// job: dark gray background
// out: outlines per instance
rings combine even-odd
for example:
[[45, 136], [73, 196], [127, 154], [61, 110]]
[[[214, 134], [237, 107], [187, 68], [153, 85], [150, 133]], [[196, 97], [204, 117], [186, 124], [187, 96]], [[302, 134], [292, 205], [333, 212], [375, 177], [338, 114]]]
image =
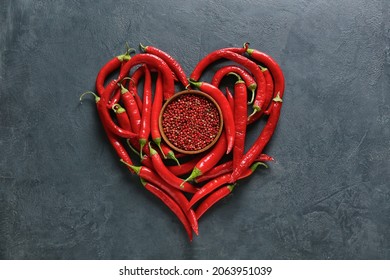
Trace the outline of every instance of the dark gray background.
[[[207, 1], [20, 1], [2, 0], [0, 8], [1, 31], [0, 132], [0, 258], [5, 259], [390, 259], [390, 130], [390, 65], [389, 0]], [[188, 75], [202, 56], [216, 49], [229, 46], [241, 46], [244, 41], [274, 57], [282, 67], [286, 80], [286, 89], [280, 124], [266, 152], [276, 158], [267, 171], [263, 169], [237, 187], [232, 195], [208, 212], [200, 221], [200, 235], [190, 244], [179, 222], [164, 206], [141, 187], [137, 178], [127, 173], [110, 147], [99, 122], [92, 98], [79, 105], [78, 98], [83, 91], [93, 90], [96, 73], [108, 59], [123, 52], [127, 41], [136, 48], [139, 42], [166, 50], [179, 61]], [[252, 129], [248, 141], [253, 141], [257, 135]]]

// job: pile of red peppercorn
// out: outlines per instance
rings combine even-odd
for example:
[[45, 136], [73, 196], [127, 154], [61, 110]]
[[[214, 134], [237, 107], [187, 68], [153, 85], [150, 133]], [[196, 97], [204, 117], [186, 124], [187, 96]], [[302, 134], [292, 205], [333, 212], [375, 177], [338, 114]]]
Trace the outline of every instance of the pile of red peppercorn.
[[221, 127], [220, 114], [215, 104], [204, 96], [188, 93], [190, 94], [182, 94], [175, 98], [169, 103], [167, 105], [162, 113], [162, 129], [171, 144], [181, 150], [188, 151], [198, 151], [204, 149], [214, 141], [219, 133]]
[[[216, 50], [207, 55], [197, 64], [189, 77], [185, 73], [179, 63], [167, 53], [155, 47], [140, 45], [142, 52], [131, 56], [135, 49], [128, 49], [126, 53], [110, 59], [100, 70], [96, 78], [96, 93], [88, 92], [95, 96], [98, 114], [109, 141], [121, 161], [130, 172], [139, 176], [142, 184], [147, 190], [162, 201], [179, 218], [191, 241], [194, 233], [198, 234], [198, 221], [211, 206], [229, 195], [238, 181], [251, 175], [259, 165], [267, 166], [264, 162], [274, 160], [263, 152], [274, 132], [280, 116], [285, 85], [283, 73], [279, 66], [271, 56], [260, 51], [250, 48], [246, 42], [243, 47], [233, 47]], [[245, 143], [247, 126], [263, 118], [267, 121], [252, 146], [245, 151]], [[210, 64], [218, 65], [221, 59], [231, 61], [231, 65], [222, 65], [215, 73], [210, 82], [199, 81], [203, 73]], [[227, 76], [234, 77], [234, 83], [224, 89], [220, 88], [222, 79]], [[196, 88], [211, 99], [191, 93], [192, 88]], [[186, 151], [202, 151], [196, 155], [186, 153]], [[118, 78], [108, 81], [108, 77], [116, 74]], [[179, 93], [175, 91], [177, 83], [182, 87]], [[248, 106], [254, 110], [248, 115]], [[177, 150], [171, 150], [172, 144]]]

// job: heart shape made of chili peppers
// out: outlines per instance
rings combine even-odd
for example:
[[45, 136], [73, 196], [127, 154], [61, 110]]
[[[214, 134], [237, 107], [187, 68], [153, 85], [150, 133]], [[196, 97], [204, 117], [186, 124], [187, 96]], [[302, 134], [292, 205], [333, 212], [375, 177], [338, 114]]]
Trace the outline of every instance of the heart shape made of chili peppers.
[[[262, 153], [273, 134], [279, 119], [284, 89], [284, 78], [280, 67], [272, 57], [260, 51], [250, 48], [246, 42], [242, 48], [225, 48], [214, 51], [204, 57], [196, 66], [188, 78], [180, 64], [167, 53], [155, 47], [140, 45], [142, 52], [131, 57], [130, 53], [135, 49], [129, 49], [125, 54], [115, 57], [105, 64], [97, 75], [95, 99], [99, 116], [109, 141], [120, 159], [131, 172], [139, 176], [144, 187], [168, 206], [181, 222], [192, 241], [194, 231], [198, 235], [198, 221], [202, 215], [216, 203], [230, 194], [238, 181], [251, 175], [260, 164], [267, 167], [264, 162], [274, 159]], [[176, 86], [182, 87], [181, 91], [188, 91], [192, 88], [199, 90], [212, 98], [221, 110], [223, 126], [220, 137], [211, 148], [198, 155], [187, 155], [173, 151], [162, 138], [161, 134], [165, 135], [160, 115], [164, 103], [177, 93]], [[262, 118], [266, 117], [266, 123], [253, 145], [245, 152], [246, 127]], [[231, 61], [232, 65], [223, 65], [215, 73], [211, 82], [200, 80], [202, 74], [211, 63], [215, 63], [220, 60]], [[235, 79], [233, 94], [227, 86], [225, 95], [219, 87], [222, 80], [226, 75], [232, 75]], [[208, 129], [201, 129], [197, 135], [208, 137], [207, 131], [213, 128], [209, 121], [202, 121]], [[206, 107], [199, 105], [190, 105], [199, 109], [195, 119], [201, 120]], [[119, 71], [118, 78], [107, 83], [107, 77], [115, 72]], [[139, 155], [140, 165], [135, 164], [130, 150]], [[137, 89], [143, 78], [143, 89], [142, 98]], [[172, 111], [171, 119], [177, 121], [179, 111]], [[253, 112], [249, 115], [247, 102], [252, 105]], [[168, 125], [175, 127], [175, 121]], [[181, 164], [173, 165], [172, 160], [176, 162]], [[157, 73], [155, 78], [153, 72]]]

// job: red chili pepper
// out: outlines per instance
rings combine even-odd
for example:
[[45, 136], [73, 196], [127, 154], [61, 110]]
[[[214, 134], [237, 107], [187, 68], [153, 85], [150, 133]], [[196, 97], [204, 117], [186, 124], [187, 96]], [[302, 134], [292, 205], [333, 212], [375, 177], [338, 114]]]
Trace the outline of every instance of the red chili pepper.
[[104, 84], [107, 77], [121, 66], [123, 61], [127, 61], [131, 58], [128, 52], [124, 54], [120, 55], [113, 58], [104, 65], [100, 70], [97, 76], [95, 84], [96, 90], [98, 95], [101, 96], [103, 92], [105, 87]]
[[177, 202], [184, 212], [188, 218], [195, 233], [198, 234], [198, 226], [196, 221], [194, 218], [194, 214], [193, 210], [188, 207], [189, 202], [182, 192], [176, 188], [173, 187], [156, 174], [152, 169], [145, 166], [137, 166], [131, 165], [126, 162], [122, 160], [120, 161], [130, 168], [139, 176], [143, 179], [157, 186], [166, 192]]
[[230, 107], [232, 111], [233, 113], [234, 111], [234, 98], [232, 93], [231, 92], [227, 86], [226, 88], [226, 93], [227, 99], [229, 103]]
[[[189, 202], [183, 193], [178, 189], [173, 187], [167, 183], [152, 170], [154, 169], [145, 166], [139, 167], [132, 166], [122, 160], [120, 161], [127, 166], [134, 172], [141, 177], [141, 179], [145, 180], [151, 183], [165, 192], [176, 202], [183, 211], [187, 217], [195, 233], [198, 234], [198, 226], [195, 216], [194, 211], [188, 208]], [[144, 159], [142, 161], [144, 164]], [[149, 159], [151, 161], [150, 156]]]
[[[248, 117], [249, 123], [251, 123], [260, 118], [265, 111], [269, 105], [273, 96], [273, 82], [272, 77], [269, 72], [267, 68], [260, 66], [259, 66], [264, 75], [265, 91], [264, 95], [256, 95], [256, 98], [253, 104], [253, 110], [252, 114]], [[261, 104], [263, 104], [262, 110], [261, 108]]]
[[121, 101], [122, 101], [125, 108], [126, 108], [131, 125], [131, 130], [135, 133], [139, 133], [141, 122], [141, 116], [135, 99], [134, 98], [133, 94], [130, 93], [126, 88], [121, 85]]
[[[130, 164], [132, 164], [132, 161], [126, 150], [120, 141], [120, 139], [109, 130], [107, 128], [104, 124], [103, 127], [105, 131], [110, 143], [116, 152], [119, 158], [129, 163]], [[85, 94], [92, 94], [95, 98], [95, 103], [98, 104], [101, 102], [101, 98], [94, 93], [89, 91], [84, 93], [80, 96], [80, 103], [82, 100], [83, 96], [85, 96]], [[133, 174], [134, 172], [130, 167], [129, 169]], [[98, 109], [98, 113], [100, 117], [101, 113]]]
[[214, 190], [226, 184], [230, 181], [231, 174], [228, 173], [214, 179], [205, 184], [202, 188], [194, 194], [189, 203], [188, 207], [190, 208], [194, 206], [197, 202], [206, 196]]
[[131, 138], [138, 137], [138, 135], [128, 130], [123, 129], [116, 125], [113, 121], [106, 105], [108, 103], [105, 101], [109, 99], [104, 99], [104, 96], [109, 96], [109, 93], [114, 91], [118, 86], [119, 88], [117, 81], [113, 79], [105, 89], [102, 95], [101, 100], [97, 104], [99, 115], [104, 126], [105, 126], [114, 134], [123, 138]]
[[141, 120], [141, 124], [139, 133], [140, 153], [141, 158], [142, 156], [142, 150], [148, 141], [150, 133], [151, 112], [152, 106], [152, 85], [151, 74], [148, 68], [146, 68], [145, 73], [145, 77], [143, 97], [143, 106]]
[[171, 159], [175, 161], [177, 165], [180, 165], [180, 162], [178, 160], [179, 157], [183, 155], [179, 154], [175, 154], [173, 150], [163, 142], [160, 143], [160, 144], [163, 156], [165, 155], [166, 158]]
[[151, 46], [144, 46], [140, 43], [140, 47], [142, 51], [148, 53], [153, 54], [159, 57], [165, 61], [178, 79], [183, 85], [186, 88], [190, 87], [189, 86], [189, 82], [188, 84], [187, 76], [184, 71], [180, 64], [170, 55], [163, 51], [155, 47]]
[[112, 108], [116, 115], [119, 126], [127, 130], [132, 131], [130, 121], [126, 111], [122, 106], [118, 104], [114, 104], [112, 107]]
[[225, 131], [226, 131], [227, 143], [227, 149], [226, 154], [230, 153], [233, 147], [234, 143], [235, 133], [235, 129], [233, 113], [230, 107], [229, 103], [223, 93], [219, 89], [212, 85], [208, 83], [204, 82], [195, 82], [189, 79], [190, 84], [198, 88], [209, 95], [217, 102], [220, 107], [222, 111]]
[[[233, 171], [233, 161], [231, 160], [229, 161], [221, 164], [215, 167], [204, 174], [198, 177], [194, 180], [197, 183], [199, 183], [213, 179], [227, 173], [229, 173]], [[274, 159], [266, 154], [262, 154], [254, 161], [258, 162], [262, 162], [273, 161]]]
[[197, 155], [199, 156], [194, 157], [188, 161], [179, 165], [169, 166], [166, 167], [175, 175], [179, 177], [184, 175], [190, 173], [201, 158], [201, 155]]
[[246, 87], [244, 82], [239, 75], [233, 72], [228, 73], [235, 75], [238, 79], [234, 87], [234, 108], [235, 130], [235, 136], [233, 152], [233, 168], [237, 167], [244, 153], [245, 145], [246, 132], [247, 120], [247, 100]]
[[159, 128], [159, 117], [162, 106], [163, 100], [163, 87], [161, 75], [162, 74], [158, 73], [156, 84], [154, 99], [152, 107], [151, 116], [151, 134], [153, 141], [159, 148], [165, 159], [165, 157], [166, 157], [162, 150], [161, 145], [161, 136]]
[[167, 183], [176, 188], [186, 192], [193, 193], [197, 192], [197, 189], [193, 186], [187, 182], [171, 173], [162, 160], [162, 159], [156, 150], [154, 149], [149, 145], [151, 160], [152, 158], [153, 165], [156, 171], [162, 179], [166, 181]]
[[265, 104], [265, 108], [267, 108], [265, 111], [259, 110], [255, 108], [253, 112], [250, 116], [248, 116], [247, 124], [250, 124], [257, 120], [264, 114], [269, 115], [269, 110], [271, 107], [269, 106], [273, 96], [274, 86], [273, 79], [270, 73], [267, 68], [263, 67], [261, 67], [262, 70], [264, 74], [266, 83], [266, 91], [265, 95], [266, 97]]
[[[197, 202], [216, 189], [230, 182], [231, 175], [232, 174], [228, 173], [220, 176], [210, 181], [203, 186], [199, 191], [194, 194], [189, 203], [189, 207], [191, 207], [197, 203]], [[265, 163], [261, 162], [257, 162], [255, 163], [254, 163], [246, 170], [241, 175], [238, 179], [239, 180], [246, 178], [252, 174], [256, 170], [259, 165], [265, 166], [267, 169], [268, 167]]]
[[253, 163], [256, 158], [261, 153], [273, 134], [277, 124], [280, 115], [280, 111], [282, 106], [282, 100], [279, 94], [273, 99], [272, 106], [273, 106], [269, 117], [265, 126], [253, 145], [242, 158], [240, 163], [238, 167], [234, 169], [231, 178], [230, 182], [235, 182], [248, 167]]
[[142, 111], [142, 107], [143, 107], [141, 98], [140, 97], [138, 93], [138, 88], [139, 80], [145, 75], [145, 71], [146, 65], [143, 64], [135, 70], [133, 74], [131, 76], [129, 84], [129, 91], [133, 96], [137, 103], [138, 108], [140, 112]]
[[212, 80], [211, 84], [217, 87], [219, 87], [219, 85], [223, 78], [229, 73], [235, 73], [239, 75], [244, 81], [248, 89], [252, 92], [252, 96], [250, 102], [247, 103], [250, 104], [254, 101], [255, 91], [257, 87], [257, 83], [256, 82], [249, 72], [246, 71], [246, 70], [239, 66], [233, 65], [229, 65], [223, 67], [216, 71], [212, 79]]
[[190, 224], [182, 210], [180, 208], [178, 204], [168, 195], [163, 191], [151, 184], [147, 182], [142, 180], [142, 183], [146, 189], [160, 199], [177, 217], [183, 225], [185, 229], [190, 240], [191, 242], [193, 238], [191, 227]]
[[271, 75], [273, 78], [275, 87], [274, 88], [274, 92], [273, 97], [275, 98], [278, 94], [280, 98], [283, 98], [283, 96], [285, 88], [285, 82], [283, 73], [280, 67], [274, 59], [270, 56], [269, 55], [254, 49], [250, 49], [248, 48], [246, 52], [250, 57], [266, 67], [270, 71]]
[[247, 152], [243, 157], [240, 164], [237, 168], [233, 170], [231, 182], [234, 182], [242, 173], [247, 168], [252, 164], [254, 160], [262, 151], [270, 139], [273, 134], [279, 119], [281, 109], [282, 105], [282, 98], [284, 93], [285, 85], [283, 73], [279, 66], [273, 58], [266, 54], [256, 50], [252, 49], [248, 49], [247, 52], [252, 58], [260, 63], [269, 69], [273, 78], [274, 82], [274, 96], [275, 96], [272, 100], [270, 111], [270, 115], [265, 126], [253, 145]]
[[243, 47], [241, 48], [225, 48], [216, 50], [212, 52], [207, 55], [200, 61], [198, 63], [194, 69], [190, 76], [190, 79], [194, 81], [198, 81], [202, 74], [205, 69], [211, 64], [224, 56], [224, 54], [229, 52], [239, 54], [244, 54], [247, 50], [249, 46], [249, 43], [245, 43]]
[[[256, 96], [259, 96], [260, 100], [259, 106], [262, 108], [264, 102], [265, 94], [265, 79], [264, 75], [256, 63], [244, 56], [230, 51], [217, 51], [214, 55], [209, 58], [208, 62], [211, 63], [223, 58], [226, 59], [231, 60], [242, 65], [244, 67], [248, 69], [254, 76], [255, 80], [257, 84]], [[191, 75], [190, 79], [195, 81], [199, 79], [198, 65]], [[199, 68], [202, 69], [203, 66]]]
[[[149, 67], [153, 67], [157, 70], [161, 72], [163, 76], [164, 93], [164, 98], [167, 99], [171, 97], [175, 92], [174, 81], [172, 77], [170, 68], [162, 59], [154, 55], [150, 54], [136, 54], [128, 61], [124, 65], [124, 70], [127, 74], [133, 66], [140, 64], [145, 64]], [[119, 80], [123, 79], [125, 77], [120, 77]]]
[[226, 149], [227, 144], [226, 137], [224, 132], [223, 131], [217, 142], [211, 150], [211, 151], [204, 156], [202, 158], [195, 166], [190, 175], [185, 181], [190, 181], [205, 173], [211, 169], [220, 161], [224, 154]]
[[219, 201], [228, 195], [233, 191], [234, 187], [234, 185], [229, 185], [227, 186], [219, 189], [214, 192], [205, 199], [199, 206], [195, 211], [196, 217], [199, 220], [202, 215], [212, 206]]

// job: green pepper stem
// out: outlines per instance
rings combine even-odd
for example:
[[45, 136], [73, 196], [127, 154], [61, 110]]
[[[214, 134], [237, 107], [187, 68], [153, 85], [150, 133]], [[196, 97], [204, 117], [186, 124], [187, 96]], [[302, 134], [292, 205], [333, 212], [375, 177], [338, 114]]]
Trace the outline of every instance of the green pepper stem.
[[129, 167], [130, 167], [138, 176], [140, 172], [142, 167], [140, 166], [135, 166], [130, 164], [126, 162], [122, 159], [120, 159], [121, 162], [125, 164], [125, 165]]
[[97, 104], [100, 100], [100, 97], [95, 93], [91, 91], [87, 91], [83, 93], [82, 93], [80, 97], [80, 102], [82, 102], [82, 100], [86, 94], [91, 94], [95, 97], [95, 101]]
[[202, 82], [198, 82], [190, 78], [188, 80], [190, 84], [198, 88], [200, 88], [202, 86]]

